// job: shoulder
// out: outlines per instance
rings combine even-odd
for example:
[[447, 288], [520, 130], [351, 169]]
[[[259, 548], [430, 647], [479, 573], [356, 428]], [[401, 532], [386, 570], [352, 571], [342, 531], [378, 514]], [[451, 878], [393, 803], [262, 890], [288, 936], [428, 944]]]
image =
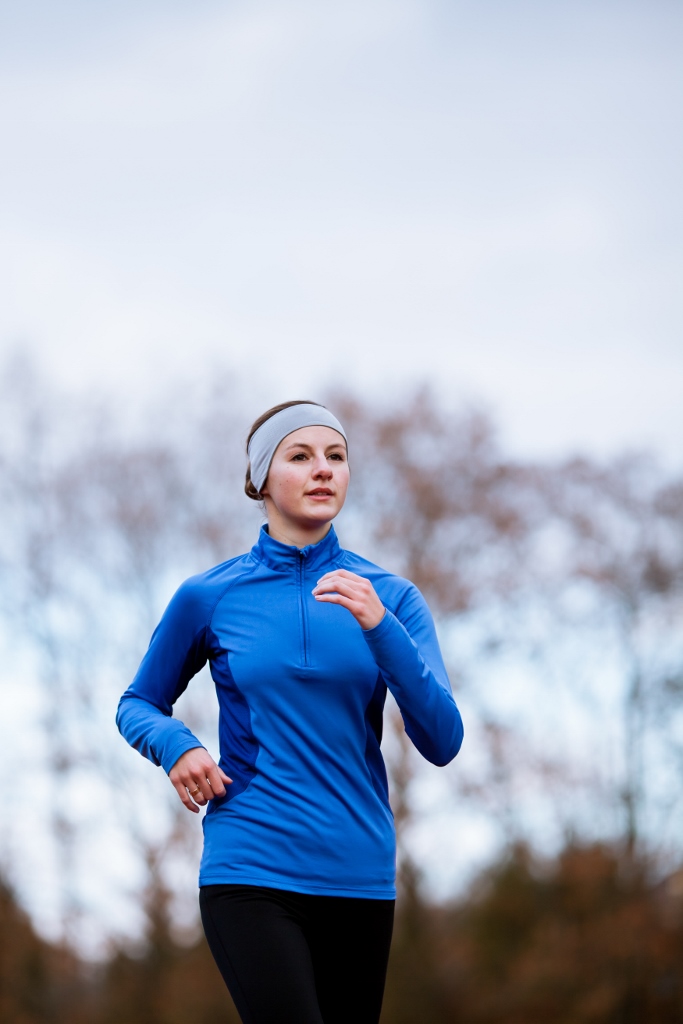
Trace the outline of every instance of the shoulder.
[[186, 579], [178, 588], [172, 598], [167, 610], [173, 617], [180, 616], [196, 622], [210, 622], [215, 607], [229, 588], [239, 579], [245, 575], [255, 571], [257, 564], [249, 552], [236, 557]]

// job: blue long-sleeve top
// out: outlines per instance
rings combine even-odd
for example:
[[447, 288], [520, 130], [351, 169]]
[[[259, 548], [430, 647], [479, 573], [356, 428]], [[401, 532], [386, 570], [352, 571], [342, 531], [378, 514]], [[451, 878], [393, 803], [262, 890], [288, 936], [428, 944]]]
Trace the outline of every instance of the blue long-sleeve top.
[[[341, 547], [332, 528], [321, 542], [301, 549], [275, 541], [264, 526], [252, 551], [186, 581], [171, 599], [134, 680], [119, 702], [117, 724], [126, 741], [168, 773], [183, 752], [203, 745], [183, 723], [172, 717], [174, 703], [208, 659], [219, 702], [220, 767], [233, 779], [225, 797], [211, 800], [204, 818], [204, 847], [198, 884], [233, 883], [257, 885], [305, 893], [392, 899], [395, 894], [395, 835], [380, 744], [386, 688], [394, 695], [410, 738], [425, 759], [444, 766], [458, 753], [463, 737], [462, 719], [454, 701], [428, 606], [415, 586]], [[378, 626], [364, 631], [346, 608], [314, 600], [312, 591], [322, 574], [342, 567], [370, 580], [387, 611]]]

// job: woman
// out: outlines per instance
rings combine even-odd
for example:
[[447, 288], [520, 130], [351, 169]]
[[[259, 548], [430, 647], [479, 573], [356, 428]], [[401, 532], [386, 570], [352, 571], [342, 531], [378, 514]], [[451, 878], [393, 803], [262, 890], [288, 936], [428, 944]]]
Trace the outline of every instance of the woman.
[[[392, 929], [395, 892], [395, 838], [380, 743], [387, 686], [396, 699], [412, 742], [432, 764], [446, 765], [460, 749], [463, 732], [427, 606], [414, 585], [341, 548], [331, 523], [344, 505], [349, 479], [346, 434], [330, 411], [312, 402], [288, 402], [270, 409], [254, 423], [248, 442], [247, 496], [264, 502], [267, 521], [253, 550], [185, 582], [175, 594], [156, 631], [134, 681], [121, 700], [117, 720], [123, 736], [146, 757], [165, 768], [185, 807], [194, 812], [207, 805], [199, 883], [201, 912], [208, 943], [245, 1024], [376, 1024], [379, 1018]], [[208, 659], [220, 705], [220, 758], [218, 766], [186, 726], [172, 718], [173, 703]]]

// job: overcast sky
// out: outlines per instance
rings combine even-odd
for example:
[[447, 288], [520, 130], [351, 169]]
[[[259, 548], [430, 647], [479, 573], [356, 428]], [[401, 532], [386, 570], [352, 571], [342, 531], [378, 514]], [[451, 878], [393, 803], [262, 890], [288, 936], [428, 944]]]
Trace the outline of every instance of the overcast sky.
[[252, 404], [316, 395], [332, 380], [384, 397], [420, 380], [431, 381], [447, 401], [478, 398], [496, 412], [510, 447], [536, 453], [651, 445], [679, 464], [683, 461], [682, 214], [683, 5], [677, 0], [343, 0], [118, 0], [113, 5], [84, 0], [0, 0], [0, 97], [1, 351], [31, 346], [48, 372], [79, 390], [105, 386], [141, 401], [161, 383], [209, 372], [218, 362], [235, 368]]

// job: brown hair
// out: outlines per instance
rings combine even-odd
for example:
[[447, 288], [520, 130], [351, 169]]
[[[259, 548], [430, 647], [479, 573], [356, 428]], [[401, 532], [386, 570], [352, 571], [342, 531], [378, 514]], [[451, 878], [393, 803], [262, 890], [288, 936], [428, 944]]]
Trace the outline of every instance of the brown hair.
[[[247, 451], [252, 438], [258, 429], [269, 419], [281, 411], [290, 407], [298, 405], [314, 405], [322, 407], [320, 403], [307, 400], [293, 400], [276, 405], [269, 409], [257, 418], [252, 425], [247, 440]], [[261, 495], [256, 489], [251, 478], [251, 468], [248, 463], [244, 489], [246, 496], [253, 500], [261, 500]]]

